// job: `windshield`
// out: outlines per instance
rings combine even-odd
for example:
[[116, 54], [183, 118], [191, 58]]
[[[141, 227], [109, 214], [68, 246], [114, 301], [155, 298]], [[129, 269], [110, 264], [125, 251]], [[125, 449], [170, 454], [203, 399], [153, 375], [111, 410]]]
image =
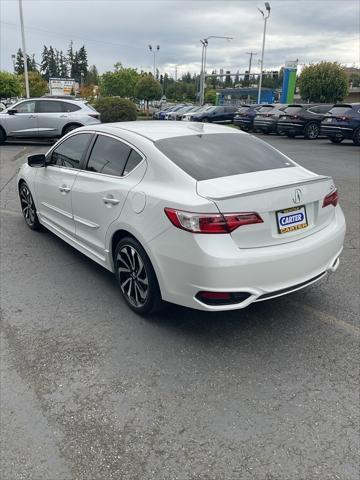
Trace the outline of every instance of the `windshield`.
[[351, 107], [349, 106], [339, 106], [337, 107], [333, 107], [328, 113], [331, 115], [337, 116], [341, 116], [351, 112]]
[[266, 143], [254, 137], [233, 133], [220, 133], [222, 134], [189, 135], [163, 139], [155, 142], [155, 146], [173, 162], [197, 181], [246, 173], [295, 166], [284, 155]]

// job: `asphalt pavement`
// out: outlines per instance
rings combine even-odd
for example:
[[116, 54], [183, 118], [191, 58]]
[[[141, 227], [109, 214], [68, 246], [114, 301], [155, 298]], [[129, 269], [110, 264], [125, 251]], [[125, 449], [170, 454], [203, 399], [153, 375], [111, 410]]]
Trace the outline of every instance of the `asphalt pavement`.
[[16, 183], [17, 170], [29, 154], [47, 151], [48, 146], [31, 143], [7, 144], [0, 147], [1, 229], [1, 300], [2, 322], [1, 364], [1, 442], [2, 456], [1, 479], [6, 480], [248, 480], [359, 480], [359, 410], [359, 171], [360, 161], [359, 148], [347, 142], [336, 146], [323, 139], [312, 141], [271, 136], [262, 136], [301, 165], [319, 173], [334, 176], [348, 228], [344, 250], [338, 271], [315, 285], [291, 295], [255, 304], [244, 310], [211, 314], [173, 306], [149, 320], [136, 316], [124, 304], [112, 275], [47, 231], [34, 232], [27, 228], [20, 212]]

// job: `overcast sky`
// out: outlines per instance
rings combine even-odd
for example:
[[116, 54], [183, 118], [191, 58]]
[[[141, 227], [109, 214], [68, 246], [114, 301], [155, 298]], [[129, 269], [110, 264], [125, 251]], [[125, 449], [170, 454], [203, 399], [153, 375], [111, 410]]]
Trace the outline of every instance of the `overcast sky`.
[[[254, 51], [258, 53], [253, 62], [254, 72], [257, 68], [261, 50], [263, 21], [257, 7], [263, 8], [263, 1], [196, 0], [129, 1], [120, 0], [23, 0], [23, 7], [27, 50], [29, 54], [35, 53], [36, 61], [40, 63], [43, 44], [66, 51], [71, 39], [76, 49], [85, 44], [87, 48], [89, 64], [95, 64], [101, 72], [111, 70], [115, 62], [121, 61], [123, 65], [152, 71], [152, 57], [147, 44], [160, 45], [157, 61], [159, 69], [173, 75], [177, 64], [179, 76], [186, 71], [196, 72], [200, 71], [201, 53], [200, 39], [211, 35], [235, 37], [231, 42], [218, 39], [209, 40], [207, 59], [208, 71], [214, 68], [242, 72], [247, 68], [249, 55], [245, 52]], [[271, 5], [271, 14], [268, 24], [264, 68], [278, 69], [287, 60], [299, 59], [300, 64], [324, 60], [337, 61], [343, 64], [359, 66], [359, 0], [272, 0]], [[1, 69], [12, 71], [11, 55], [21, 46], [21, 39], [18, 0], [0, 0], [1, 40]]]

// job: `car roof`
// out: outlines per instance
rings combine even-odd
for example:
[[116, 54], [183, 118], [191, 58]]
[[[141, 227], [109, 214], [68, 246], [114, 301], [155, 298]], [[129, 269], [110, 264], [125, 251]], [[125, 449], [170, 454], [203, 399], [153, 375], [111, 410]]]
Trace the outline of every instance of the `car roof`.
[[149, 121], [118, 122], [116, 123], [98, 124], [89, 126], [85, 126], [77, 130], [95, 131], [101, 133], [106, 133], [116, 135], [120, 135], [122, 130], [128, 132], [141, 136], [149, 140], [154, 142], [161, 139], [191, 135], [223, 133], [231, 133], [247, 135], [247, 134], [239, 130], [230, 128], [226, 126], [211, 124], [207, 124], [187, 122], [162, 122], [149, 120]]
[[70, 98], [72, 97], [67, 98], [64, 96], [59, 97], [53, 96], [55, 97], [49, 96], [45, 96], [41, 97], [33, 97], [20, 100], [15, 103], [20, 103], [20, 101], [28, 101], [26, 100], [33, 101], [64, 101], [75, 104], [83, 103], [87, 103], [87, 101], [83, 99], [78, 99]]

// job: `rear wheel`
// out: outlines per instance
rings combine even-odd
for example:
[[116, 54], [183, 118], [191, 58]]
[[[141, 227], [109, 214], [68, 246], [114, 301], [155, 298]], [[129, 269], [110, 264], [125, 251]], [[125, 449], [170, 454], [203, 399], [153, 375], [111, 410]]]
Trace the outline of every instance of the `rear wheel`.
[[332, 136], [334, 137], [329, 137], [330, 141], [335, 144], [340, 144], [344, 139], [344, 137], [338, 137]]
[[34, 201], [30, 191], [26, 183], [22, 182], [19, 188], [19, 192], [21, 208], [26, 222], [29, 228], [33, 230], [40, 230], [41, 226], [36, 213], [36, 209]]
[[135, 312], [143, 315], [156, 312], [161, 309], [162, 303], [161, 295], [156, 275], [149, 258], [141, 245], [135, 238], [129, 237], [125, 237], [119, 241], [116, 248], [114, 258], [115, 273], [123, 297], [128, 306]]
[[203, 119], [202, 122], [205, 123], [210, 123], [209, 117], [208, 119], [207, 117]]
[[360, 128], [356, 129], [353, 135], [353, 143], [356, 145], [360, 145]]
[[304, 135], [306, 139], [314, 140], [315, 139], [318, 137], [320, 130], [319, 124], [312, 122], [308, 124], [307, 124], [304, 131]]
[[0, 130], [0, 145], [4, 143], [5, 142], [7, 137], [5, 132], [1, 127]]
[[76, 124], [71, 124], [66, 126], [65, 126], [63, 130], [62, 135], [64, 136], [73, 130], [80, 127], [82, 125]]

